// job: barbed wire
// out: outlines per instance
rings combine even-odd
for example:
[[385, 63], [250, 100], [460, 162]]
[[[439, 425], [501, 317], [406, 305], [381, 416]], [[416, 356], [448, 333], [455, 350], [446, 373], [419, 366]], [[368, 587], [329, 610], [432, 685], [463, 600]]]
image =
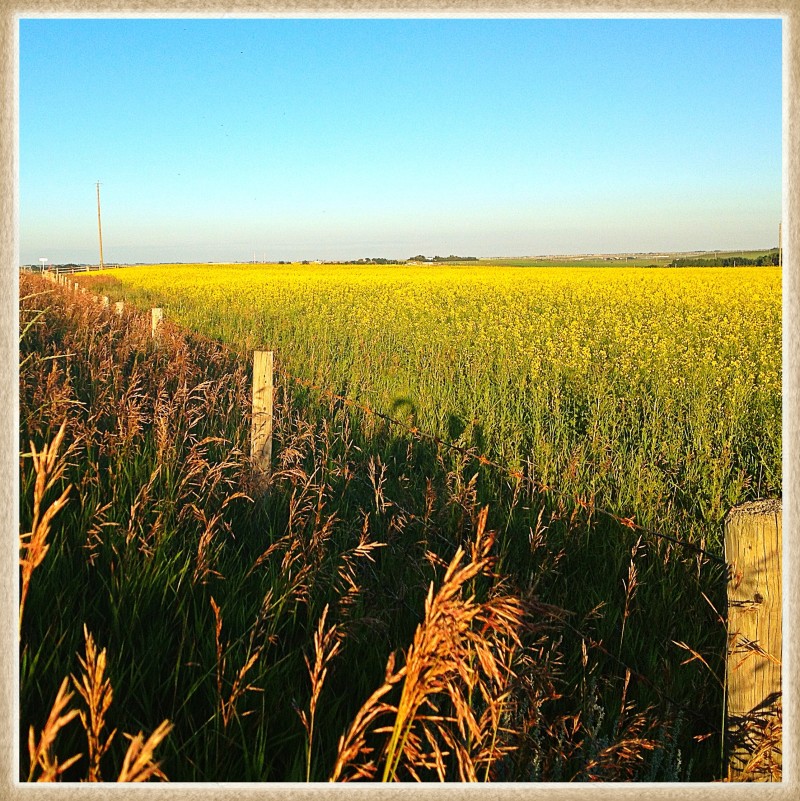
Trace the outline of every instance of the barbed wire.
[[676, 545], [693, 551], [718, 564], [726, 566], [727, 562], [721, 557], [710, 552], [698, 545], [637, 523], [632, 516], [621, 516], [605, 507], [596, 505], [593, 499], [587, 500], [579, 496], [540, 481], [520, 470], [513, 469], [471, 449], [425, 431], [416, 426], [412, 426], [385, 413], [321, 386], [313, 381], [296, 377], [280, 366], [275, 370], [286, 379], [328, 398], [397, 426], [409, 434], [419, 439], [425, 439], [474, 461], [481, 465], [490, 467], [514, 479], [524, 482], [541, 494], [548, 494], [570, 500], [590, 513], [596, 512], [625, 527], [641, 534], [671, 542]]

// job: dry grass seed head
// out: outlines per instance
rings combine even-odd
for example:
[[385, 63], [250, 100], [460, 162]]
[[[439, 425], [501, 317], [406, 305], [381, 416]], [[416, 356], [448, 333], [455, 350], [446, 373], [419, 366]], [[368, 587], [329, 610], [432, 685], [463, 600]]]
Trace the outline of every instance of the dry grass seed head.
[[93, 782], [102, 781], [100, 766], [101, 759], [108, 750], [116, 733], [116, 729], [112, 731], [106, 740], [102, 742], [102, 733], [106, 723], [105, 718], [113, 699], [113, 690], [109, 679], [105, 676], [106, 664], [106, 648], [99, 652], [92, 636], [84, 624], [85, 650], [85, 658], [79, 656], [79, 662], [83, 671], [80, 680], [72, 676], [73, 685], [86, 704], [87, 711], [80, 710], [80, 718], [87, 735], [89, 755], [88, 781]]
[[197, 520], [203, 525], [204, 529], [199, 538], [195, 563], [195, 569], [192, 580], [194, 584], [200, 583], [205, 584], [213, 577], [222, 578], [221, 574], [211, 567], [212, 552], [211, 554], [211, 546], [218, 526], [223, 514], [219, 512], [208, 519], [204, 511], [191, 504], [191, 508]]
[[62, 477], [65, 467], [65, 458], [58, 459], [58, 451], [63, 440], [66, 428], [65, 419], [52, 442], [39, 453], [34, 444], [30, 443], [32, 461], [36, 477], [34, 487], [32, 531], [19, 536], [21, 577], [19, 612], [19, 633], [20, 637], [25, 603], [33, 571], [42, 563], [50, 547], [47, 541], [52, 521], [56, 514], [66, 505], [71, 486], [67, 486], [59, 497], [42, 512], [42, 505], [46, 492]]
[[165, 781], [169, 781], [158, 764], [153, 759], [155, 749], [166, 737], [172, 729], [172, 724], [166, 719], [157, 728], [145, 741], [142, 731], [135, 736], [128, 734], [122, 735], [131, 741], [124, 758], [122, 767], [117, 782], [144, 782], [154, 777]]
[[[472, 709], [471, 693], [477, 687], [487, 703], [501, 706], [506, 683], [514, 675], [510, 667], [513, 649], [518, 641], [516, 630], [522, 626], [523, 609], [518, 599], [501, 597], [482, 604], [471, 597], [463, 598], [465, 585], [480, 574], [490, 572], [493, 534], [486, 532], [487, 509], [478, 516], [475, 539], [470, 548], [472, 558], [465, 563], [465, 552], [460, 547], [448, 566], [438, 592], [431, 583], [425, 605], [424, 618], [416, 632], [402, 668], [394, 673], [394, 657], [388, 662], [385, 682], [362, 707], [348, 733], [340, 742], [339, 757], [331, 780], [338, 780], [354, 760], [373, 753], [366, 745], [366, 730], [382, 716], [393, 714], [393, 725], [374, 728], [374, 734], [387, 733], [389, 737], [380, 756], [383, 766], [383, 781], [395, 781], [402, 763], [413, 778], [421, 768], [434, 770], [441, 777], [445, 753], [456, 752], [459, 774], [464, 779], [474, 779], [476, 772], [473, 756], [460, 740], [472, 737], [482, 745], [484, 732]], [[402, 679], [401, 696], [395, 706], [379, 700]], [[356, 777], [376, 774], [375, 760], [371, 759], [356, 770]], [[439, 697], [449, 699], [454, 715], [443, 715], [439, 709]], [[490, 732], [496, 737], [500, 726], [490, 725], [499, 719], [499, 708], [488, 716]], [[452, 723], [459, 731], [459, 739], [447, 731]], [[493, 757], [501, 753], [497, 748], [488, 747]]]
[[397, 711], [395, 707], [380, 700], [405, 676], [405, 667], [401, 667], [398, 671], [394, 672], [395, 658], [394, 654], [390, 654], [386, 667], [383, 684], [371, 694], [356, 714], [346, 733], [339, 738], [337, 759], [330, 777], [329, 782], [358, 780], [359, 779], [372, 780], [377, 773], [378, 764], [371, 756], [375, 749], [367, 743], [367, 736], [374, 723], [385, 714]]
[[[246, 676], [259, 659], [263, 646], [254, 647], [256, 634], [261, 618], [261, 611], [251, 631], [250, 642], [247, 659], [237, 673], [231, 684], [231, 690], [226, 699], [223, 689], [223, 685], [226, 669], [226, 662], [225, 651], [228, 646], [223, 646], [221, 638], [222, 628], [222, 617], [221, 610], [212, 596], [210, 602], [215, 618], [216, 674], [216, 679], [218, 698], [223, 725], [226, 729], [232, 720], [238, 715], [237, 706], [239, 699], [248, 691], [262, 692], [261, 688], [245, 683]], [[251, 713], [245, 712], [243, 716]]]
[[63, 714], [74, 694], [67, 691], [69, 679], [65, 678], [60, 686], [50, 713], [38, 741], [36, 741], [34, 726], [29, 727], [28, 747], [30, 762], [28, 781], [33, 781], [38, 768], [40, 772], [36, 782], [55, 782], [64, 771], [82, 757], [80, 753], [59, 764], [58, 759], [51, 751], [59, 731], [78, 715], [78, 710], [74, 709]]
[[326, 629], [325, 625], [329, 608], [327, 604], [323, 611], [314, 635], [314, 646], [315, 658], [313, 667], [307, 655], [303, 656], [308, 671], [311, 684], [311, 697], [309, 703], [308, 713], [304, 710], [297, 710], [307, 735], [307, 757], [306, 782], [310, 781], [315, 716], [317, 705], [328, 670], [328, 664], [339, 651], [341, 644], [341, 636], [335, 624]]

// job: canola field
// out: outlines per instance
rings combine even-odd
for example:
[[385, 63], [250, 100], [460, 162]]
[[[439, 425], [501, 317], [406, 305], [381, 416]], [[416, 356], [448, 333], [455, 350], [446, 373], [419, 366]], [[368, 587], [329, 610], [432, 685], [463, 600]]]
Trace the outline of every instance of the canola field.
[[[294, 265], [145, 265], [74, 276], [89, 295], [20, 274], [20, 556], [19, 775], [23, 780], [318, 781], [711, 781], [727, 776], [723, 729], [727, 644], [722, 519], [735, 503], [781, 494], [781, 272], [771, 268], [710, 269]], [[273, 468], [266, 487], [249, 465], [252, 349], [276, 352]], [[748, 775], [779, 777], [780, 728], [770, 726], [754, 739]], [[324, 394], [325, 387], [400, 421], [394, 424]], [[463, 454], [483, 455], [537, 480], [529, 483]], [[460, 452], [409, 432], [410, 425], [459, 444]], [[166, 320], [153, 338], [148, 309], [162, 306]], [[95, 296], [126, 301], [121, 314]]]
[[600, 503], [645, 525], [680, 531], [682, 537], [721, 545], [721, 520], [733, 504], [781, 493], [781, 272], [779, 268], [540, 268], [468, 266], [248, 265], [158, 265], [123, 268], [90, 277], [96, 289], [141, 306], [162, 306], [169, 319], [245, 351], [272, 348], [282, 369], [516, 468], [523, 467], [540, 480], [572, 493], [591, 494]]

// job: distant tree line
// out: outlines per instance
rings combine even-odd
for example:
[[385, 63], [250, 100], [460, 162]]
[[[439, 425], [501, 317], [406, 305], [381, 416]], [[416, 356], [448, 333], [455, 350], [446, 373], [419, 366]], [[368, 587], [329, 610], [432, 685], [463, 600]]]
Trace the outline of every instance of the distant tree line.
[[346, 264], [399, 264], [403, 262], [394, 259], [390, 259], [378, 257], [374, 257], [372, 258], [365, 258], [344, 262]]
[[736, 256], [692, 258], [682, 258], [673, 260], [669, 265], [670, 267], [717, 266], [725, 267], [740, 266], [777, 266], [779, 263], [779, 250], [775, 248], [762, 255], [752, 259], [741, 256]]
[[410, 258], [408, 261], [419, 262], [465, 262], [478, 261], [478, 257], [470, 256], [461, 256], [451, 255], [446, 257], [436, 256], [429, 258], [421, 254]]

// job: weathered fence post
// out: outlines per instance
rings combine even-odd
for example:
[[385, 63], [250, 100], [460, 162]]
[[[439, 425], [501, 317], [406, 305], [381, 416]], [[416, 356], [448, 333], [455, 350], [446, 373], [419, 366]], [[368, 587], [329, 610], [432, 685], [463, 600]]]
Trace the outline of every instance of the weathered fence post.
[[273, 351], [254, 351], [253, 360], [253, 386], [251, 444], [251, 456], [255, 470], [262, 480], [268, 478], [271, 470], [273, 415]]
[[163, 317], [163, 312], [161, 308], [152, 308], [151, 313], [151, 336], [156, 337], [160, 325]]
[[782, 505], [780, 499], [748, 503], [730, 510], [725, 522], [725, 558], [729, 565], [728, 598], [728, 647], [726, 671], [726, 750], [729, 780], [781, 781], [782, 768], [782, 700], [781, 677], [782, 642], [782, 557]]
[[119, 301], [115, 303], [115, 310], [116, 314], [120, 316], [123, 314], [124, 307], [124, 303], [123, 301]]
[[79, 288], [79, 284], [77, 282], [73, 282], [73, 290], [74, 292], [78, 292]]

